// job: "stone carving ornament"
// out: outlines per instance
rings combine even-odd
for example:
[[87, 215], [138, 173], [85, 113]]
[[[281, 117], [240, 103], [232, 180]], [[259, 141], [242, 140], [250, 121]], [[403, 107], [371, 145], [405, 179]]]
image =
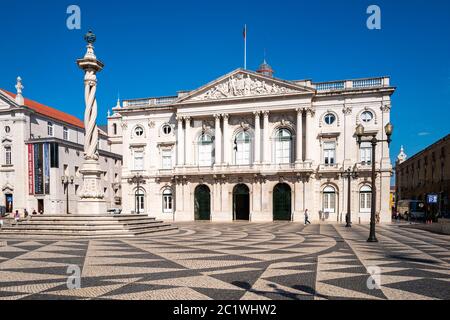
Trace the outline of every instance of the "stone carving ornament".
[[285, 87], [281, 87], [275, 83], [270, 84], [264, 81], [260, 81], [259, 79], [253, 78], [249, 75], [238, 74], [237, 76], [232, 76], [226, 81], [217, 85], [203, 94], [192, 99], [195, 100], [214, 100], [228, 98], [249, 96], [291, 93], [297, 92], [296, 91]]

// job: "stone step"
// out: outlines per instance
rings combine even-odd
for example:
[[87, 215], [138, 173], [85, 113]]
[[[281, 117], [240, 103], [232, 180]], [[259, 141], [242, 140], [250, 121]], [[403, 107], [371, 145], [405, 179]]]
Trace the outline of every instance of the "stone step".
[[0, 231], [0, 236], [30, 236], [43, 237], [47, 236], [52, 237], [79, 237], [83, 238], [100, 237], [131, 237], [139, 235], [148, 235], [163, 232], [176, 232], [178, 228], [145, 215], [70, 215], [37, 215], [21, 220], [16, 225], [12, 219], [7, 220], [14, 223], [11, 225], [5, 224], [4, 228]]

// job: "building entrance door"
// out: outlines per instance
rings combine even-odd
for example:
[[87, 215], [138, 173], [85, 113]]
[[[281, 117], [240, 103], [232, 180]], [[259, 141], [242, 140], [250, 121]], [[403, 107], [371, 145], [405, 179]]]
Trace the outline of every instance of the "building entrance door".
[[233, 194], [233, 210], [234, 210], [233, 214], [234, 220], [250, 220], [250, 195], [249, 188], [244, 184], [239, 184], [234, 187]]
[[38, 199], [38, 212], [39, 214], [44, 213], [45, 213], [44, 206], [44, 200], [42, 199]]
[[291, 189], [289, 185], [282, 183], [284, 184], [279, 184], [275, 186], [273, 193], [273, 221], [292, 221], [291, 215], [292, 211], [291, 210], [292, 205], [291, 200]]
[[211, 202], [210, 189], [205, 185], [199, 185], [195, 190], [194, 208], [195, 210], [195, 220], [210, 220], [211, 218]]
[[12, 213], [13, 211], [13, 195], [11, 194], [6, 194], [5, 197], [5, 212], [8, 213]]

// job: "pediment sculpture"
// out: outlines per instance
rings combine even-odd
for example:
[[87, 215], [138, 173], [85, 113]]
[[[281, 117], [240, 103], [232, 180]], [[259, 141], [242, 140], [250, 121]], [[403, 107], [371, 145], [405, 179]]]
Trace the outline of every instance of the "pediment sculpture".
[[280, 86], [275, 83], [269, 83], [264, 80], [261, 80], [255, 77], [251, 77], [250, 75], [239, 74], [235, 76], [231, 76], [228, 80], [218, 84], [204, 93], [194, 97], [191, 99], [196, 101], [203, 100], [214, 100], [237, 97], [254, 96], [258, 96], [275, 94], [292, 93], [296, 92], [295, 90], [285, 87]]

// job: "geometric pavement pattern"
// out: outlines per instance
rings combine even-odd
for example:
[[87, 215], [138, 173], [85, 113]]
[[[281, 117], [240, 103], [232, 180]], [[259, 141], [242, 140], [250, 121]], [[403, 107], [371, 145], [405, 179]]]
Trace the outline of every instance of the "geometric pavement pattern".
[[[379, 243], [366, 243], [370, 228], [365, 225], [355, 225], [350, 230], [343, 226], [330, 224], [305, 226], [288, 222], [272, 223], [224, 223], [190, 222], [176, 225], [180, 228], [177, 233], [129, 239], [62, 240], [0, 239], [0, 299], [79, 299], [174, 300], [200, 299], [241, 300], [293, 299], [297, 300], [330, 299], [450, 299], [450, 237], [413, 229], [402, 228], [397, 225], [377, 225], [377, 236]], [[67, 284], [69, 265], [77, 265], [81, 271], [81, 288], [69, 290]], [[371, 290], [367, 284], [370, 280], [369, 269], [375, 267], [380, 268], [380, 287]]]

